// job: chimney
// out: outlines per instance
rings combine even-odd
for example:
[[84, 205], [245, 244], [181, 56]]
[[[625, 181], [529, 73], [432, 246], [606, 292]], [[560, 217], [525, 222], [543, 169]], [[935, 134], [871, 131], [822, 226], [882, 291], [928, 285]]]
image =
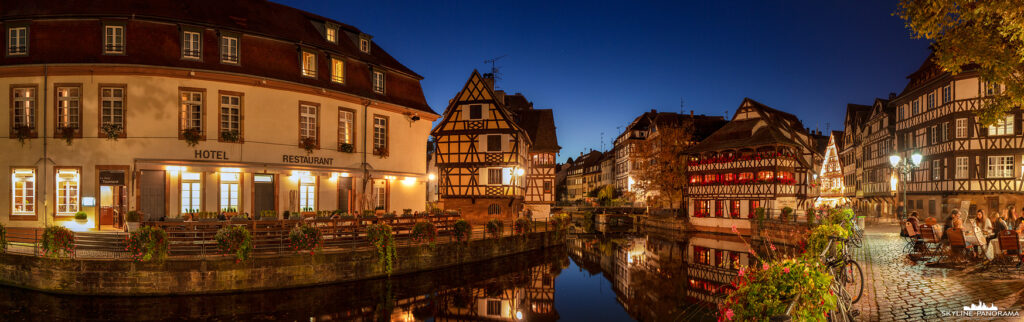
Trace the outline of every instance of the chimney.
[[[498, 90], [494, 91], [496, 98], [496, 99], [499, 103], [503, 105], [505, 104], [505, 100], [506, 94], [503, 90]], [[489, 86], [493, 86], [493, 79], [491, 79]]]
[[691, 118], [695, 117], [694, 116], [694, 110], [691, 110], [690, 113]]
[[897, 94], [893, 92], [890, 92], [888, 97], [890, 101], [891, 100], [892, 100], [896, 98]]
[[494, 90], [495, 81], [493, 73], [485, 73], [481, 76], [483, 76], [484, 81], [487, 85], [489, 89]]

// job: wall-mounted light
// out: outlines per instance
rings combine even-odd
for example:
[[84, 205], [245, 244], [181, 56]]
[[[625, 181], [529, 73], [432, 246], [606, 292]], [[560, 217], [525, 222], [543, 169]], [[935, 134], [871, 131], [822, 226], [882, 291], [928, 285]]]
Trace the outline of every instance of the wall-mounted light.
[[436, 175], [432, 173], [428, 174], [428, 180], [432, 180], [430, 181], [436, 180]]
[[242, 169], [238, 168], [221, 168], [219, 172], [226, 173], [240, 173]]
[[416, 178], [414, 177], [405, 177], [402, 181], [403, 184], [406, 185], [411, 185], [416, 183]]
[[396, 177], [394, 176], [387, 175], [389, 176], [384, 176], [384, 179], [390, 181], [392, 181], [396, 179]]

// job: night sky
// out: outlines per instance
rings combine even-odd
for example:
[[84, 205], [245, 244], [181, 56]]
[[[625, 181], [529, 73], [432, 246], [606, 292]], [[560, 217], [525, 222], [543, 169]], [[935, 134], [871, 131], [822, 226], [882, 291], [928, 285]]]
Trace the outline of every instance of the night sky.
[[906, 76], [918, 68], [928, 54], [927, 41], [911, 39], [900, 18], [892, 16], [897, 1], [712, 1], [639, 4], [632, 1], [601, 2], [523, 1], [286, 1], [280, 2], [352, 25], [373, 36], [374, 41], [407, 66], [424, 77], [422, 84], [428, 104], [440, 115], [474, 68], [486, 73], [491, 68], [484, 60], [505, 55], [497, 64], [501, 72], [497, 87], [511, 93], [521, 92], [539, 108], [553, 108], [561, 147], [560, 161], [594, 149], [607, 148], [620, 130], [645, 110], [680, 111], [680, 99], [684, 101], [686, 113], [730, 116], [745, 96], [798, 116], [808, 128], [841, 129], [846, 103], [869, 104], [891, 92], [900, 92], [906, 84]]

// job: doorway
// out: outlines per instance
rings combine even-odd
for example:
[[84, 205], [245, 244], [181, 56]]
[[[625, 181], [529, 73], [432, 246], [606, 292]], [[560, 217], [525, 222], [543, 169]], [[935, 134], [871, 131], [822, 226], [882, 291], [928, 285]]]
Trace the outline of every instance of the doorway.
[[263, 211], [276, 211], [276, 189], [275, 176], [272, 174], [253, 174], [253, 218], [262, 218]]
[[125, 184], [125, 170], [99, 170], [99, 230], [123, 230], [127, 206], [127, 188]]

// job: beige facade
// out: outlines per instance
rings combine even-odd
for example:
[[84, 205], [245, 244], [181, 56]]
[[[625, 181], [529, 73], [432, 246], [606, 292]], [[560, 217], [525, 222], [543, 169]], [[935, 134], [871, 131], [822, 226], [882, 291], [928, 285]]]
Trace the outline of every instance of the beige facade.
[[[0, 77], [0, 87], [9, 96], [0, 104], [4, 111], [12, 111], [16, 87], [35, 87], [32, 103], [37, 136], [21, 143], [15, 138], [0, 140], [0, 163], [11, 175], [0, 184], [7, 197], [0, 198], [1, 220], [5, 225], [36, 227], [58, 222], [84, 229], [100, 229], [100, 212], [109, 211], [120, 214], [128, 210], [142, 210], [154, 217], [178, 217], [186, 208], [218, 213], [235, 204], [239, 213], [256, 213], [256, 204], [273, 194], [273, 209], [280, 213], [310, 206], [316, 210], [356, 211], [382, 205], [389, 211], [425, 210], [426, 181], [425, 142], [436, 115], [315, 87], [251, 77], [165, 68], [138, 68], [131, 72], [92, 73], [83, 68], [50, 68], [45, 75], [26, 71], [19, 67], [1, 67], [0, 74], [23, 74], [27, 76]], [[124, 138], [107, 139], [100, 127], [101, 90], [105, 87], [123, 88]], [[55, 135], [56, 104], [65, 104], [67, 97], [58, 98], [57, 87], [79, 89], [70, 97], [78, 103], [79, 135], [68, 143]], [[183, 91], [200, 94], [200, 118], [204, 138], [193, 147], [180, 137]], [[218, 139], [222, 117], [222, 94], [239, 98], [240, 142], [222, 142]], [[315, 108], [315, 137], [319, 148], [310, 153], [300, 147], [300, 104]], [[353, 152], [339, 152], [340, 113], [351, 113]], [[383, 128], [388, 157], [373, 155], [374, 123]], [[256, 192], [253, 180], [258, 176], [260, 181], [272, 180], [273, 190]], [[75, 223], [70, 215], [79, 210], [89, 214], [87, 224]], [[0, 123], [10, 127], [14, 113], [0, 113]], [[163, 190], [163, 211], [153, 204]], [[144, 184], [140, 176], [154, 176]], [[195, 189], [199, 198], [188, 196]], [[123, 181], [115, 179], [123, 172]]]

